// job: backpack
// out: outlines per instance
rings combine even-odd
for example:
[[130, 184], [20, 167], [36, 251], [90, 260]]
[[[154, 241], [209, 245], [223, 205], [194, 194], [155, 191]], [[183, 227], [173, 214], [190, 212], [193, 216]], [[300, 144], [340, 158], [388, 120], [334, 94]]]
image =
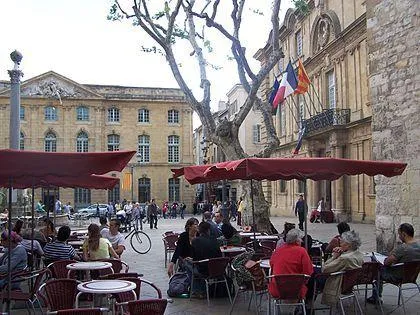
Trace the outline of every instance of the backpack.
[[170, 278], [169, 283], [169, 287], [167, 291], [168, 296], [171, 297], [177, 297], [182, 294], [189, 293], [190, 281], [190, 280], [186, 272], [177, 272]]

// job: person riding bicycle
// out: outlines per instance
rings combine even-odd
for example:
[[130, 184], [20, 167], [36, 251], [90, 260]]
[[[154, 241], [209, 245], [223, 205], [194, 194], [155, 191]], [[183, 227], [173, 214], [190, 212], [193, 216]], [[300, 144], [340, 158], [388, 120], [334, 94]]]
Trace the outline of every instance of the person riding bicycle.
[[125, 244], [125, 240], [124, 236], [119, 232], [120, 225], [121, 227], [121, 222], [117, 219], [111, 219], [109, 225], [109, 229], [104, 228], [101, 232], [101, 236], [107, 239], [111, 242], [113, 248], [118, 255], [121, 256], [124, 250], [126, 249]]

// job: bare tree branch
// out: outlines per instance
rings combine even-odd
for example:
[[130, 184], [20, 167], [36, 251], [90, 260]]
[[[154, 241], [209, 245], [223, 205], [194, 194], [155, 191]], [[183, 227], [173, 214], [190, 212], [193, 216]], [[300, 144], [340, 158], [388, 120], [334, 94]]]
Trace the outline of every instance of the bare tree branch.
[[170, 16], [168, 21], [168, 25], [166, 37], [165, 41], [167, 42], [171, 40], [171, 37], [173, 33], [174, 24], [179, 12], [180, 7], [183, 1], [182, 0], [178, 0], [174, 10]]
[[144, 10], [144, 15], [141, 11], [140, 7], [135, 6], [138, 8], [139, 15], [141, 14], [144, 20], [146, 21], [149, 26], [153, 31], [157, 37], [159, 37], [162, 42], [164, 39], [164, 37], [159, 31], [151, 17], [149, 12], [148, 7], [145, 0], [141, 0], [142, 5]]

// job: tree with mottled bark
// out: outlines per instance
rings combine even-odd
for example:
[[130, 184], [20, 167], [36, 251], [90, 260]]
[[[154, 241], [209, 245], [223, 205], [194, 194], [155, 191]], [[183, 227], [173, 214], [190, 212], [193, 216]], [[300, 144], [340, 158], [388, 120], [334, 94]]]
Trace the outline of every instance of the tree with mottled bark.
[[[266, 132], [266, 141], [263, 149], [255, 156], [262, 157], [268, 157], [278, 149], [280, 142], [276, 134], [270, 104], [258, 95], [258, 91], [269, 73], [284, 55], [278, 41], [280, 0], [274, 0], [271, 11], [271, 34], [264, 34], [260, 35], [273, 39], [265, 61], [258, 69], [253, 69], [246, 54], [246, 50], [241, 41], [240, 34], [246, 0], [231, 0], [230, 6], [230, 17], [225, 16], [229, 11], [221, 8], [220, 0], [207, 0], [203, 1], [187, 0], [158, 1], [138, 0], [128, 1], [130, 6], [125, 7], [120, 0], [115, 0], [107, 19], [114, 20], [128, 19], [133, 21], [133, 25], [140, 27], [158, 45], [151, 48], [142, 48], [149, 52], [160, 52], [166, 59], [174, 77], [180, 88], [184, 93], [191, 109], [197, 113], [201, 121], [207, 142], [213, 143], [224, 152], [228, 160], [234, 160], [247, 157], [239, 141], [238, 131], [252, 107], [257, 108], [262, 114]], [[212, 66], [208, 59], [209, 42], [206, 38], [205, 30], [215, 30], [220, 37], [229, 41], [232, 59], [236, 64], [239, 81], [248, 94], [245, 102], [232, 119], [216, 122], [211, 112], [211, 83], [208, 77], [208, 68]], [[180, 68], [181, 63], [174, 47], [178, 41], [184, 41], [189, 44], [191, 51], [190, 55], [195, 57], [202, 94], [200, 98], [195, 95]], [[256, 224], [259, 231], [269, 231], [269, 205], [264, 196], [261, 182], [255, 181], [253, 186]], [[247, 205], [246, 210], [249, 214], [251, 210], [250, 193], [250, 182], [242, 181]], [[156, 10], [157, 5], [162, 5], [164, 9]], [[219, 23], [226, 20], [230, 18], [230, 23]], [[244, 217], [251, 219], [250, 214]], [[255, 29], [254, 37], [259, 29]], [[227, 24], [232, 25], [229, 30]], [[227, 6], [227, 1], [222, 4]]]

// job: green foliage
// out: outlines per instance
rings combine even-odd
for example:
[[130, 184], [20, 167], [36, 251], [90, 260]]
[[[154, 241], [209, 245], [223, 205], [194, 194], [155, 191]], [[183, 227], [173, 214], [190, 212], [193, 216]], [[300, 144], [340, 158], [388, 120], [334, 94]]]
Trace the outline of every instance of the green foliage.
[[206, 50], [210, 53], [213, 52], [213, 47], [212, 49], [211, 42], [209, 40], [205, 40], [204, 43], [204, 47], [208, 49]]
[[158, 12], [152, 16], [152, 19], [157, 20], [158, 20], [164, 16], [165, 16], [165, 11], [161, 11], [159, 12]]
[[257, 8], [256, 9], [250, 8], [248, 9], [253, 12], [255, 14], [262, 16], [264, 16], [264, 12]]
[[155, 46], [149, 47], [143, 46], [142, 44], [141, 48], [143, 52], [148, 53], [152, 53], [157, 54], [164, 55], [163, 50]]
[[107, 16], [107, 20], [114, 21], [119, 21], [123, 19], [124, 17], [124, 16], [120, 14], [119, 9], [116, 3], [115, 3], [110, 7], [109, 14]]
[[309, 14], [310, 13], [309, 6], [306, 0], [293, 0], [294, 6], [297, 12], [305, 16]]

